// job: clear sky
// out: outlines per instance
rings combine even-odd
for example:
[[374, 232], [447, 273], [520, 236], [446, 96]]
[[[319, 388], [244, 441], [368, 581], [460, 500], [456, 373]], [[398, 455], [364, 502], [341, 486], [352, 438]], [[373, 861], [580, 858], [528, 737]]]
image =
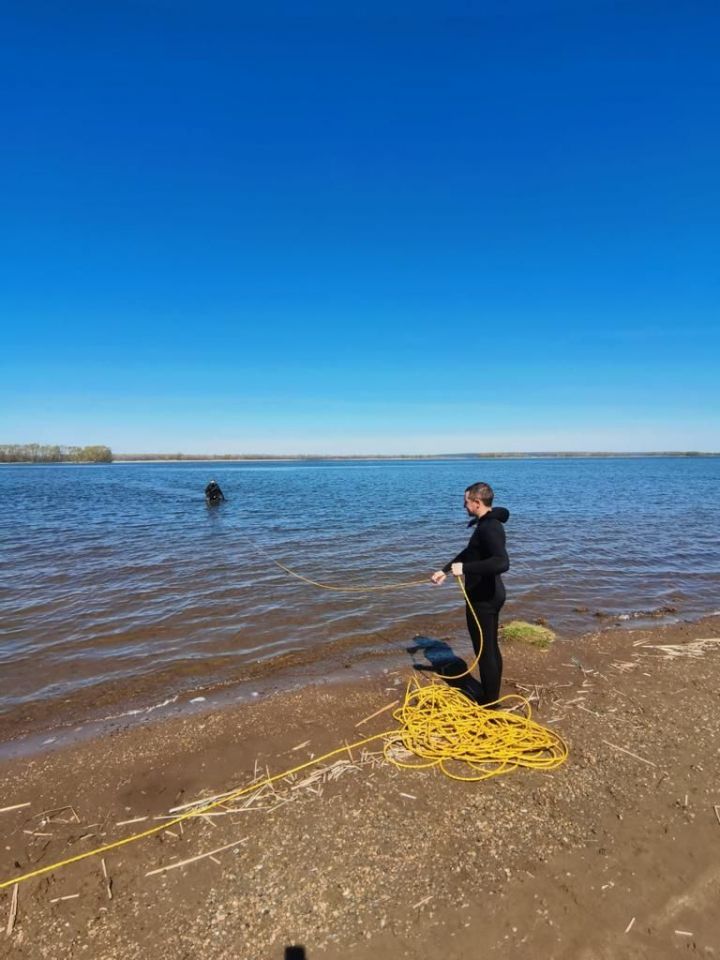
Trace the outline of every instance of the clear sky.
[[714, 2], [523, 2], [304, 5], [180, 0], [24, 3], [0, 6], [1, 189], [0, 272], [0, 442], [108, 443], [116, 452], [417, 453], [496, 450], [719, 450], [720, 7]]

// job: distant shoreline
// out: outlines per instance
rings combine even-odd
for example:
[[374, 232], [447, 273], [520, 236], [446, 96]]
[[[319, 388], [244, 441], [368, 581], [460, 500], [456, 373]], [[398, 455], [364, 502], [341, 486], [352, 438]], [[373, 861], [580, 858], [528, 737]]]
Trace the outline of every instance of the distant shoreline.
[[94, 461], [62, 460], [0, 460], [0, 467], [22, 465], [26, 466], [57, 465], [90, 466], [107, 465], [111, 463], [210, 463], [219, 464], [233, 462], [328, 462], [407, 461], [488, 460], [581, 459], [631, 459], [654, 458], [701, 459], [720, 457], [720, 452], [671, 451], [638, 452], [507, 452], [428, 454], [323, 455], [319, 454], [271, 455], [258, 454], [246, 455], [210, 455], [114, 454], [111, 461], [104, 461], [100, 464]]
[[262, 454], [242, 455], [197, 455], [165, 456], [161, 454], [116, 454], [113, 458], [114, 462], [229, 462], [235, 461], [256, 462], [313, 461], [363, 461], [386, 460], [391, 461], [414, 460], [521, 459], [660, 458], [705, 458], [720, 457], [720, 452], [695, 452], [666, 451], [662, 452], [516, 452], [459, 453], [437, 454], [383, 454], [363, 455], [353, 454], [343, 455], [321, 454], [267, 455]]

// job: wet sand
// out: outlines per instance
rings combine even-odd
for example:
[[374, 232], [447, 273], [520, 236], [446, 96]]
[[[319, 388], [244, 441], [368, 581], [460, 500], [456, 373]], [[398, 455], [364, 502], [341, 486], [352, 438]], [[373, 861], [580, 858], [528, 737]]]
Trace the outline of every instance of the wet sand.
[[[505, 644], [505, 689], [530, 695], [538, 719], [558, 730], [571, 745], [569, 763], [552, 773], [519, 771], [478, 784], [455, 783], [434, 771], [401, 771], [381, 761], [376, 743], [305, 784], [306, 774], [267, 789], [246, 810], [189, 822], [105, 855], [110, 892], [99, 859], [89, 859], [20, 885], [14, 931], [0, 934], [0, 957], [206, 960], [283, 958], [287, 945], [304, 944], [308, 960], [492, 957], [582, 958], [720, 956], [718, 845], [720, 841], [720, 643], [692, 646], [697, 639], [720, 638], [720, 616], [693, 623], [608, 631], [557, 643], [548, 653]], [[172, 717], [123, 718], [106, 724], [101, 735], [2, 762], [2, 806], [31, 804], [1, 813], [3, 880], [160, 822], [152, 819], [183, 803], [248, 783], [266, 767], [274, 774], [349, 741], [393, 726], [386, 713], [358, 727], [360, 720], [401, 695], [409, 670], [395, 664], [365, 678], [308, 687], [220, 707], [210, 698]], [[216, 849], [218, 854], [148, 877], [149, 871]], [[0, 894], [3, 927], [10, 911], [11, 889]]]

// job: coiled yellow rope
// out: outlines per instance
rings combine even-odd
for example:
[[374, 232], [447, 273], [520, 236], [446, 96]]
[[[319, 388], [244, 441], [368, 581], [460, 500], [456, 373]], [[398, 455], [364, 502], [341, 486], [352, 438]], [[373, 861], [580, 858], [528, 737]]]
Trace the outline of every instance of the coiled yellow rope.
[[[524, 712], [516, 715], [481, 706], [468, 699], [457, 689], [435, 680], [423, 684], [413, 676], [408, 684], [403, 704], [393, 715], [400, 727], [347, 744], [282, 772], [230, 791], [202, 807], [193, 809], [161, 824], [90, 850], [0, 882], [1, 890], [91, 857], [98, 856], [153, 835], [188, 820], [201, 816], [218, 807], [341, 754], [381, 739], [385, 740], [384, 754], [389, 762], [404, 768], [438, 768], [451, 779], [466, 781], [479, 781], [523, 767], [546, 770], [555, 768], [567, 759], [568, 749], [561, 736], [532, 721], [530, 703], [518, 695], [505, 696], [491, 706], [498, 707], [509, 700], [521, 706]], [[480, 631], [480, 651], [465, 672], [449, 679], [459, 679], [469, 674], [479, 661], [482, 651], [482, 629], [460, 578], [458, 582]], [[419, 758], [419, 762], [406, 759], [399, 748]], [[463, 764], [472, 771], [464, 776], [456, 767]], [[415, 584], [390, 584], [384, 589], [395, 589]], [[331, 587], [300, 577], [307, 582], [327, 589]]]
[[[408, 686], [403, 704], [393, 715], [400, 725], [395, 737], [385, 743], [384, 753], [387, 759], [399, 767], [414, 768], [438, 767], [447, 776], [454, 780], [477, 781], [513, 771], [519, 767], [548, 770], [557, 767], [567, 759], [568, 749], [562, 737], [532, 720], [529, 701], [518, 695], [509, 695], [501, 698], [491, 707], [481, 707], [471, 701], [460, 690], [435, 682], [423, 685], [413, 678]], [[420, 757], [420, 761], [403, 760], [398, 754], [396, 745], [398, 740], [408, 753]], [[507, 712], [499, 708], [520, 706], [522, 712], [518, 714]], [[470, 772], [461, 773], [463, 763]]]
[[[411, 768], [437, 767], [449, 778], [468, 782], [483, 780], [523, 767], [548, 770], [557, 767], [567, 759], [568, 747], [560, 735], [533, 721], [530, 703], [519, 695], [508, 695], [483, 708], [457, 689], [435, 680], [423, 684], [413, 676], [408, 683], [403, 704], [393, 715], [400, 727], [393, 739], [386, 742], [384, 752], [386, 759], [400, 767]], [[469, 675], [480, 660], [483, 647], [483, 631], [462, 580], [459, 576], [457, 581], [479, 630], [480, 642], [476, 657], [464, 672], [452, 677], [442, 674], [443, 680], [458, 680]], [[397, 746], [399, 740], [407, 753], [420, 758], [419, 762], [404, 759], [398, 755]], [[503, 707], [520, 708], [520, 713], [507, 712]], [[470, 773], [462, 773], [463, 765]]]

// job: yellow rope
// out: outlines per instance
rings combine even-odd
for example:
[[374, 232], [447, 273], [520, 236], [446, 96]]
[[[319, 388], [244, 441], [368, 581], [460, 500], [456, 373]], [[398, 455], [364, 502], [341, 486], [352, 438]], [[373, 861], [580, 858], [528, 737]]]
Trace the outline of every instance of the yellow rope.
[[364, 593], [390, 591], [420, 585], [428, 586], [428, 577], [418, 580], [376, 585], [335, 585], [316, 581], [301, 574], [274, 558], [265, 548], [246, 535], [244, 538], [256, 551], [260, 553], [270, 562], [289, 575], [307, 584], [324, 590], [336, 592]]
[[190, 819], [201, 816], [221, 805], [232, 802], [242, 796], [274, 782], [288, 777], [300, 771], [332, 757], [386, 736], [388, 733], [380, 733], [355, 743], [337, 748], [320, 757], [312, 759], [283, 772], [252, 783], [243, 787], [232, 790], [202, 807], [194, 809], [153, 827], [27, 873], [0, 883], [0, 890], [90, 857], [100, 855], [130, 843], [140, 840]]
[[[158, 825], [46, 866], [0, 882], [0, 890], [146, 838], [187, 820], [201, 816], [217, 807], [336, 756], [380, 739], [385, 739], [384, 754], [388, 761], [399, 767], [438, 768], [453, 780], [478, 781], [523, 767], [546, 770], [556, 768], [568, 758], [568, 747], [560, 736], [532, 720], [529, 701], [517, 695], [502, 697], [494, 706], [513, 700], [522, 707], [523, 713], [519, 715], [479, 706], [456, 689], [434, 680], [423, 684], [413, 676], [408, 684], [403, 705], [392, 714], [400, 727], [337, 748], [285, 771], [230, 791], [202, 807], [196, 808]], [[458, 582], [480, 632], [480, 651], [465, 672], [449, 679], [459, 679], [469, 674], [480, 660], [483, 640], [480, 624], [460, 578]], [[399, 747], [420, 760], [412, 763], [403, 757]], [[459, 764], [464, 764], [472, 772], [464, 775], [456, 771]], [[386, 589], [409, 584], [395, 584]]]
[[325, 590], [337, 592], [366, 593], [373, 592], [390, 591], [418, 585], [428, 585], [428, 579], [426, 578], [419, 580], [380, 585], [352, 586], [343, 586], [327, 584], [310, 579], [296, 572], [279, 561], [269, 556], [270, 561], [290, 575], [308, 584]]
[[[501, 697], [491, 708], [477, 706], [458, 689], [433, 682], [423, 685], [413, 677], [408, 685], [403, 705], [393, 715], [401, 726], [392, 742], [386, 742], [384, 752], [387, 759], [399, 767], [436, 767], [453, 780], [478, 781], [512, 771], [520, 767], [548, 770], [561, 765], [568, 757], [568, 747], [558, 734], [532, 720], [530, 703], [518, 694]], [[420, 761], [404, 760], [398, 753], [396, 743], [398, 739], [407, 752], [418, 757]], [[501, 705], [520, 706], [522, 712], [517, 714], [498, 709]], [[470, 769], [468, 773], [459, 772], [463, 763]]]

